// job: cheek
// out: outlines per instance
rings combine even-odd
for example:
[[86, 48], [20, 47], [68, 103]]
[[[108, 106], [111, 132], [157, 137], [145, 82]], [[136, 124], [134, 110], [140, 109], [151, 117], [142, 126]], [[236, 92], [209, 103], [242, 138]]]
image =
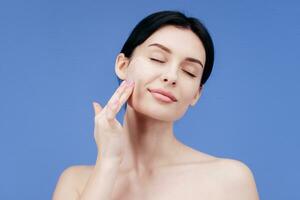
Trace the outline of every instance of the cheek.
[[145, 83], [151, 81], [152, 78], [157, 74], [157, 70], [155, 70], [151, 64], [145, 60], [146, 59], [141, 57], [137, 57], [131, 62], [128, 73], [128, 78], [129, 78], [133, 80], [138, 84]]
[[194, 84], [196, 83], [192, 83], [192, 84], [185, 85], [180, 91], [181, 91], [181, 95], [180, 95], [182, 99], [182, 103], [188, 104], [192, 102], [194, 99], [197, 93], [197, 90], [200, 88]]
[[153, 77], [153, 71], [151, 70], [151, 66], [143, 59], [139, 57], [134, 57], [136, 58], [131, 61], [129, 68], [128, 73], [127, 75], [128, 79], [134, 80], [135, 84], [133, 92], [130, 98], [129, 103], [131, 105], [137, 110], [139, 110], [140, 105], [147, 92], [147, 83], [151, 81], [151, 77]]

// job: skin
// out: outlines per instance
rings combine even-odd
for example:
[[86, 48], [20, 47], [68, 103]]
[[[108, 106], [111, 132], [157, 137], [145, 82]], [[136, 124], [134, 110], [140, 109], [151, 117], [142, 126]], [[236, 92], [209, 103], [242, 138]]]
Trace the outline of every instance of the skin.
[[[255, 200], [259, 199], [253, 175], [250, 169], [241, 161], [215, 157], [188, 147], [176, 139], [173, 130], [173, 123], [184, 115], [188, 108], [196, 104], [200, 97], [203, 87], [199, 87], [204, 67], [198, 63], [187, 61], [187, 57], [195, 58], [205, 65], [205, 51], [202, 43], [192, 31], [171, 26], [165, 26], [154, 33], [143, 43], [135, 49], [131, 58], [126, 58], [123, 54], [119, 54], [116, 59], [115, 68], [116, 75], [123, 80], [127, 79], [135, 81], [133, 86], [121, 91], [128, 94], [125, 98], [119, 99], [119, 109], [110, 116], [114, 117], [119, 110], [122, 104], [127, 103], [127, 108], [124, 118], [122, 141], [122, 160], [118, 169], [112, 192], [111, 199], [153, 199], [157, 200], [164, 199], [194, 199]], [[77, 199], [84, 190], [95, 166], [73, 166], [66, 169], [62, 174], [55, 190], [53, 199]], [[164, 103], [154, 98], [147, 89], [160, 88], [172, 92], [178, 101], [171, 103]], [[100, 113], [102, 108], [100, 105], [95, 105], [95, 114]], [[171, 53], [161, 49], [164, 47], [170, 49]], [[111, 99], [117, 98], [115, 94]]]

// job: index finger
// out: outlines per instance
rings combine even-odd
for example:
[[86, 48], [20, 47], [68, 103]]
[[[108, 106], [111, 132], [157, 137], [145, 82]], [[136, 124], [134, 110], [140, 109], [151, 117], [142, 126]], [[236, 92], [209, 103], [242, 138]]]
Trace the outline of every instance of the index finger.
[[134, 82], [129, 80], [127, 80], [125, 85], [120, 89], [120, 92], [112, 97], [108, 104], [108, 107], [106, 107], [106, 112], [108, 120], [110, 120], [114, 119], [116, 115], [119, 111], [121, 107], [126, 101], [129, 97], [131, 95], [134, 84]]

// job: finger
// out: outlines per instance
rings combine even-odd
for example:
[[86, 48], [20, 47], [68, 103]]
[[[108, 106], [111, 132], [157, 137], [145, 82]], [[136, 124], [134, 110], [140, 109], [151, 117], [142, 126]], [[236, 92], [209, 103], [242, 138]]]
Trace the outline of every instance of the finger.
[[93, 102], [93, 104], [95, 116], [99, 114], [100, 113], [102, 109], [101, 105], [96, 102]]
[[121, 107], [128, 98], [132, 91], [132, 90], [134, 83], [133, 81], [128, 81], [125, 85], [120, 94], [120, 96], [119, 96], [114, 99], [112, 99], [112, 101], [108, 103], [108, 105], [106, 109], [106, 115], [108, 120], [112, 120], [114, 119], [116, 115], [119, 111]]
[[[93, 102], [93, 104], [95, 116], [99, 114], [101, 111], [106, 110], [105, 107], [106, 109], [106, 105], [103, 109], [101, 106], [101, 105], [95, 102]], [[117, 98], [122, 92], [122, 87], [124, 87], [125, 83], [124, 81], [123, 81], [116, 91], [114, 95], [113, 94], [114, 98]], [[112, 101], [111, 99], [110, 101]]]
[[[122, 83], [120, 85], [109, 100], [107, 104], [106, 104], [102, 110], [106, 115], [108, 109], [109, 110], [111, 110], [107, 108], [110, 107], [107, 105], [111, 105], [113, 108], [112, 104], [113, 106], [114, 103], [119, 97], [125, 88], [124, 88], [126, 85], [126, 81], [122, 81]], [[111, 117], [111, 114], [110, 115]]]
[[117, 113], [118, 113], [122, 106], [127, 102], [129, 98], [132, 94], [134, 89], [134, 83], [133, 81], [132, 85], [129, 86], [126, 90], [121, 96], [119, 100], [119, 104], [117, 108]]
[[107, 104], [113, 104], [114, 101], [115, 103], [116, 99], [119, 99], [122, 94], [125, 90], [126, 89], [127, 81], [125, 80], [126, 81], [122, 81], [121, 85], [120, 85], [112, 96], [109, 100]]
[[116, 100], [106, 106], [105, 113], [108, 121], [112, 121], [115, 118], [116, 114], [116, 110], [118, 106], [118, 101], [116, 98]]

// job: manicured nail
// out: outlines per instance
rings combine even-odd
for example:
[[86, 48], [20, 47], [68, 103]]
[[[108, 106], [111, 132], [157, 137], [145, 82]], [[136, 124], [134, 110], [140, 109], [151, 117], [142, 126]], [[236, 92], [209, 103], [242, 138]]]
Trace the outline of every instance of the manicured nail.
[[132, 86], [136, 83], [132, 80], [131, 79], [132, 83], [131, 81], [131, 86]]
[[112, 108], [116, 108], [118, 104], [119, 101], [117, 99], [113, 101], [112, 104]]
[[126, 86], [128, 86], [129, 87], [134, 85], [134, 81], [129, 79], [127, 80], [126, 81]]
[[126, 80], [124, 80], [122, 81], [120, 86], [124, 86], [124, 85], [126, 82]]

